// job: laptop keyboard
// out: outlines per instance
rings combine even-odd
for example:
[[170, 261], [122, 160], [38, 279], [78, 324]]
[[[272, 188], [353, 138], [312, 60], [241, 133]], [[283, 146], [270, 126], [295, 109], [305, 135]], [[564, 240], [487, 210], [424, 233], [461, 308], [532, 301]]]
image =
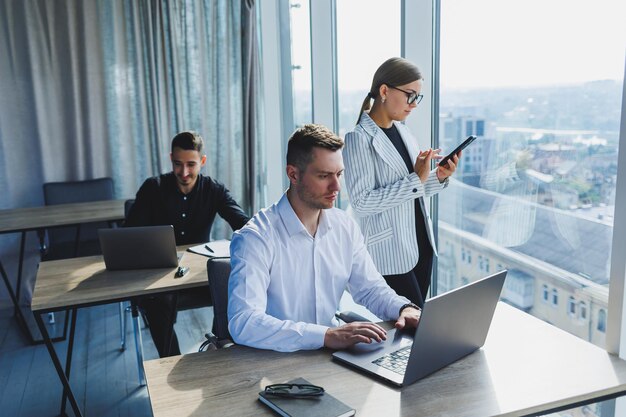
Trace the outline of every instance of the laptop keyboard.
[[409, 345], [396, 351], [386, 354], [375, 360], [372, 363], [399, 374], [404, 375], [408, 362], [411, 350], [411, 345]]

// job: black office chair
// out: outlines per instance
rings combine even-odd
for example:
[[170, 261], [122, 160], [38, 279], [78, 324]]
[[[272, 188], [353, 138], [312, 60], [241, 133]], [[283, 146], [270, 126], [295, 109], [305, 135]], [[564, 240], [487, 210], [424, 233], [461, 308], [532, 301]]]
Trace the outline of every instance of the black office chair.
[[[56, 228], [47, 230], [48, 240], [47, 248], [44, 242], [44, 238], [40, 235], [42, 246], [43, 260], [53, 260], [90, 255], [96, 255], [101, 253], [97, 232], [98, 228], [110, 227], [111, 223], [99, 222], [80, 225], [73, 227]], [[114, 184], [110, 177], [81, 181], [57, 182], [43, 183], [44, 200], [46, 205], [51, 205], [86, 202], [105, 200], [112, 200], [114, 196]]]
[[130, 212], [135, 203], [135, 199], [129, 199], [125, 201], [124, 208], [125, 219], [127, 219]]
[[218, 348], [229, 346], [233, 344], [231, 336], [228, 329], [228, 319], [227, 315], [228, 299], [228, 282], [231, 270], [229, 258], [210, 258], [207, 262], [207, 272], [209, 284], [209, 289], [212, 302], [214, 315], [213, 319], [212, 334], [207, 334], [207, 340], [214, 344]]

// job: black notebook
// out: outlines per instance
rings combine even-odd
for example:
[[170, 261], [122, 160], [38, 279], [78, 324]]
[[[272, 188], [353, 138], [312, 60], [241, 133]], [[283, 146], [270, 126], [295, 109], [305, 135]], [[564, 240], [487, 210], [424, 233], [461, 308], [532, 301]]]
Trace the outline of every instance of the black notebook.
[[[355, 415], [355, 410], [332, 396], [327, 392], [318, 397], [304, 398], [289, 398], [266, 395], [263, 391], [259, 393], [259, 400], [272, 409], [281, 416], [288, 417], [347, 417]], [[288, 382], [294, 384], [309, 384], [311, 383], [301, 377]]]

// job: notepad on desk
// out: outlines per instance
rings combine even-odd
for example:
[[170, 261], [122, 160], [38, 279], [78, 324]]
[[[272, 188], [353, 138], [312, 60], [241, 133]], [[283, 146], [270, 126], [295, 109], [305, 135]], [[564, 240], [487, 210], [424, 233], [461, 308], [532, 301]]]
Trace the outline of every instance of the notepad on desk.
[[230, 253], [229, 249], [230, 245], [230, 240], [222, 239], [201, 244], [189, 248], [188, 251], [205, 256], [212, 258], [226, 258], [230, 257]]
[[[355, 415], [356, 410], [352, 408], [326, 392], [323, 395], [309, 398], [291, 398], [268, 395], [265, 391], [259, 392], [259, 400], [283, 417], [316, 417], [320, 416], [335, 417], [349, 417]], [[288, 384], [309, 384], [311, 383], [301, 377], [288, 382]]]

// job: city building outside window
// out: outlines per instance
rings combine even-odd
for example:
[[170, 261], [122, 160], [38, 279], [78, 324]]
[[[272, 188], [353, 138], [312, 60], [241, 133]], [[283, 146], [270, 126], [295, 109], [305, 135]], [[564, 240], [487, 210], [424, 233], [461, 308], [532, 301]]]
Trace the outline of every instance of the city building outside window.
[[587, 307], [585, 302], [584, 301], [580, 301], [579, 306], [579, 316], [581, 320], [586, 320], [587, 316]]
[[[440, 193], [433, 214], [439, 239], [454, 241], [465, 248], [468, 262], [444, 263], [446, 248], [440, 248], [437, 268], [454, 268], [448, 288], [461, 285], [460, 276], [475, 281], [488, 274], [487, 257], [497, 266], [526, 273], [542, 289], [533, 293], [534, 301], [526, 303], [525, 311], [604, 348], [606, 339], [596, 331], [583, 331], [571, 315], [591, 321], [590, 327], [605, 333], [611, 260], [624, 254], [612, 254], [618, 157], [624, 74], [624, 51], [626, 3], [622, 0], [604, 0], [596, 8], [581, 0], [562, 1], [521, 0], [506, 2], [491, 0], [441, 0], [439, 33], [438, 105], [434, 110], [436, 126], [434, 141], [444, 154], [470, 135], [478, 137], [463, 153], [463, 157], [447, 188]], [[578, 299], [594, 293], [593, 309]], [[475, 269], [471, 264], [469, 250], [480, 261]], [[581, 59], [581, 45], [593, 53]], [[560, 295], [567, 302], [558, 309]], [[565, 8], [569, 19], [561, 19]], [[570, 294], [576, 298], [573, 304], [569, 301]], [[548, 304], [556, 308], [542, 308]]]
[[598, 315], [597, 331], [604, 332], [606, 331], [606, 310], [604, 309], [600, 309]]
[[568, 313], [571, 315], [569, 316], [575, 317], [576, 315], [576, 302], [573, 296], [570, 296], [568, 300]]
[[552, 304], [555, 306], [559, 305], [558, 304], [558, 292], [556, 288], [552, 289]]

